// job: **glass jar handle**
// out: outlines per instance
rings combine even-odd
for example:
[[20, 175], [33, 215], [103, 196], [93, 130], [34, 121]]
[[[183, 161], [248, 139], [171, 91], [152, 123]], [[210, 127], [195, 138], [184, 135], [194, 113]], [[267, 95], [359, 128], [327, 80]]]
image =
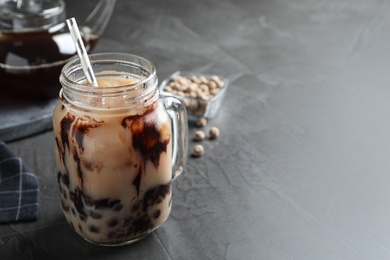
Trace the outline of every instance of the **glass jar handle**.
[[181, 174], [183, 170], [187, 160], [188, 148], [188, 127], [187, 114], [185, 106], [176, 98], [169, 96], [162, 96], [161, 98], [164, 106], [172, 122], [172, 134], [171, 138], [172, 142], [172, 179], [174, 179]]

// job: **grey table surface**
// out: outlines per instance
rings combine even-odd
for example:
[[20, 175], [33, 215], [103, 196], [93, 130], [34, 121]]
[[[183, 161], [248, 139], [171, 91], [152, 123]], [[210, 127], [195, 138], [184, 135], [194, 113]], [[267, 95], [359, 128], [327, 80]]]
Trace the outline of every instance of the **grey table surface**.
[[[171, 216], [160, 228], [139, 243], [119, 248], [96, 247], [77, 236], [67, 224], [60, 209], [55, 172], [53, 135], [49, 130], [8, 143], [39, 177], [41, 187], [40, 196], [40, 216], [36, 222], [0, 224], [0, 259], [390, 259], [390, 35], [390, 2], [377, 0], [336, 1], [322, 0], [264, 0], [134, 1], [119, 0], [111, 20], [95, 51], [120, 51], [134, 53], [152, 60], [156, 65], [159, 77], [163, 79], [176, 70], [208, 71], [230, 78], [231, 84], [220, 112], [207, 126], [218, 126], [222, 135], [215, 141], [204, 141], [205, 155], [199, 159], [190, 158], [184, 172], [173, 184], [173, 206]], [[93, 5], [92, 1], [67, 1], [81, 12]], [[190, 135], [194, 135], [195, 127], [190, 126]]]

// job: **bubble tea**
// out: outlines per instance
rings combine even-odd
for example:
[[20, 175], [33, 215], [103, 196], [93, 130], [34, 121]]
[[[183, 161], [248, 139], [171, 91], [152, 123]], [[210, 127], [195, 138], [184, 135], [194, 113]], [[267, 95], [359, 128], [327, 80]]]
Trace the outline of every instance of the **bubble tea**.
[[70, 61], [64, 68], [60, 80], [63, 87], [60, 94], [61, 102], [55, 109], [53, 115], [53, 127], [56, 145], [57, 174], [62, 208], [65, 216], [71, 227], [86, 240], [101, 245], [121, 245], [135, 242], [149, 234], [168, 218], [172, 203], [172, 178], [181, 172], [185, 163], [187, 147], [187, 126], [185, 109], [179, 101], [170, 97], [159, 98], [156, 73], [153, 64], [143, 58], [128, 54], [107, 53], [90, 55], [99, 86], [88, 86], [82, 74], [81, 66], [77, 60]]

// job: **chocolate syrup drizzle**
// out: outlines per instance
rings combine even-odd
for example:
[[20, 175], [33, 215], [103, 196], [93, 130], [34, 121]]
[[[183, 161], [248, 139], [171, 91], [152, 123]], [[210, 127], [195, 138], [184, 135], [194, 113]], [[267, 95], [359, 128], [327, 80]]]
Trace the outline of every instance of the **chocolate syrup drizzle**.
[[[62, 160], [65, 164], [65, 148], [67, 147], [69, 152], [71, 151], [70, 146], [70, 138], [72, 138], [77, 144], [79, 152], [74, 148], [73, 154], [73, 158], [77, 165], [77, 174], [80, 181], [81, 187], [83, 187], [83, 172], [81, 166], [81, 162], [79, 153], [83, 153], [84, 149], [83, 142], [84, 136], [89, 133], [89, 129], [94, 128], [101, 126], [105, 122], [101, 121], [97, 121], [94, 119], [89, 117], [81, 118], [76, 119], [74, 115], [73, 115], [68, 112], [65, 116], [60, 122], [61, 130], [62, 147], [60, 147], [57, 137], [56, 140], [57, 145]], [[66, 169], [67, 165], [64, 165]]]
[[162, 153], [166, 152], [168, 143], [169, 143], [169, 138], [166, 140], [160, 141], [161, 133], [157, 127], [158, 117], [157, 113], [154, 109], [150, 108], [142, 115], [130, 116], [123, 119], [121, 125], [125, 128], [129, 129], [132, 134], [132, 142], [134, 148], [144, 160], [144, 163], [147, 159], [151, 160], [155, 167], [159, 167], [159, 158]]

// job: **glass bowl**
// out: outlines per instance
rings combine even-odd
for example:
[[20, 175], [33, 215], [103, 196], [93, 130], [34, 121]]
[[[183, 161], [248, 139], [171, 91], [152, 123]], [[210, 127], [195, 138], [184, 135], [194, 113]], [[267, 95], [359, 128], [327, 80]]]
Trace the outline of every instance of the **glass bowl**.
[[[223, 102], [227, 90], [229, 86], [229, 80], [220, 76], [202, 73], [179, 71], [177, 71], [161, 82], [160, 87], [159, 87], [161, 95], [168, 96], [172, 96], [178, 98], [185, 106], [187, 110], [188, 119], [193, 121], [202, 117], [210, 119], [216, 116]], [[180, 90], [174, 85], [175, 83], [180, 85]], [[202, 91], [208, 88], [208, 91]], [[184, 77], [184, 81], [180, 79]], [[213, 80], [216, 84], [212, 83]], [[219, 80], [219, 84], [217, 79], [217, 77]], [[206, 85], [206, 87], [200, 85]]]

